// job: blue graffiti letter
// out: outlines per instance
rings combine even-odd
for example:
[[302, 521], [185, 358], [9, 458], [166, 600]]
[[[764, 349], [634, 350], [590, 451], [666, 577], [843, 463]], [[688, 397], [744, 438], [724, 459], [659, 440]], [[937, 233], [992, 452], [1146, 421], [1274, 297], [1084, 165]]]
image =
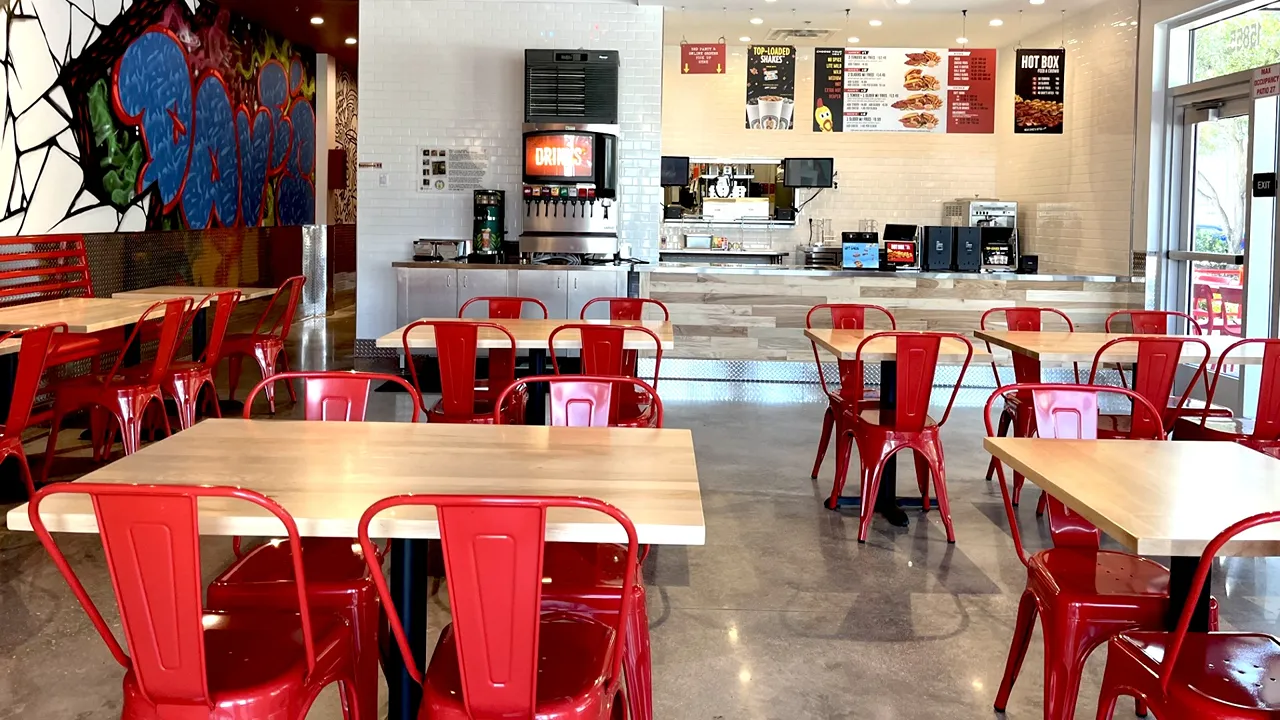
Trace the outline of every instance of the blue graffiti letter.
[[172, 35], [161, 31], [147, 31], [126, 49], [117, 66], [114, 79], [117, 113], [129, 124], [140, 126], [147, 161], [138, 178], [138, 193], [153, 183], [157, 184], [166, 210], [175, 204], [182, 189], [191, 153], [191, 135], [193, 108], [191, 83], [184, 49]]
[[311, 175], [314, 170], [316, 118], [310, 102], [300, 98], [290, 109], [288, 125], [292, 127], [294, 139], [293, 147], [289, 154], [286, 173], [281, 180], [278, 204], [279, 218], [282, 225], [300, 225], [315, 222], [314, 189]]
[[239, 212], [240, 190], [240, 173], [236, 149], [236, 128], [231, 106], [224, 83], [218, 75], [207, 75], [200, 82], [196, 95], [196, 134], [193, 142], [189, 175], [183, 194], [183, 210], [190, 229], [202, 229], [210, 226], [214, 214], [223, 226], [235, 226]]
[[245, 226], [260, 226], [262, 222], [265, 205], [265, 198], [272, 129], [270, 113], [266, 108], [259, 107], [251, 116], [244, 107], [237, 112], [237, 137], [240, 154], [241, 180], [241, 216]]

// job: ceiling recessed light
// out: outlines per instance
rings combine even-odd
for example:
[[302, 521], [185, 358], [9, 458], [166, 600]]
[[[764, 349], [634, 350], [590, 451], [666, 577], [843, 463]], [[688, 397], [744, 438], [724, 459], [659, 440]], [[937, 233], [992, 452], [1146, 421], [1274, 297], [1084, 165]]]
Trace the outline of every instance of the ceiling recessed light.
[[778, 1], [776, 0], [765, 0], [767, 4], [768, 3], [772, 3]]
[[316, 25], [323, 25], [324, 21], [323, 17], [319, 16], [313, 16], [310, 20], [311, 24]]
[[855, 44], [860, 42], [860, 38], [855, 36], [851, 36], [847, 38], [847, 42], [851, 43], [855, 43]]
[[740, 42], [750, 42], [751, 40], [752, 39], [748, 36], [741, 36], [739, 39]]
[[911, 0], [896, 0], [898, 5], [905, 5], [910, 4]]
[[879, 27], [883, 25], [882, 21], [877, 19], [873, 19], [869, 21], [869, 25], [873, 27]]
[[357, 44], [357, 39], [354, 37], [347, 37], [344, 42], [348, 45], [353, 45]]
[[961, 36], [956, 38], [956, 42], [959, 44], [964, 45], [968, 43], [969, 39], [966, 37]]
[[996, 18], [989, 21], [989, 25], [992, 27], [999, 27], [1003, 25], [1004, 21], [998, 18]]
[[760, 25], [764, 23], [763, 19], [758, 17], [750, 18], [750, 23], [756, 25]]
[[1045, 4], [1045, 0], [1030, 0], [1031, 5], [1041, 5]]

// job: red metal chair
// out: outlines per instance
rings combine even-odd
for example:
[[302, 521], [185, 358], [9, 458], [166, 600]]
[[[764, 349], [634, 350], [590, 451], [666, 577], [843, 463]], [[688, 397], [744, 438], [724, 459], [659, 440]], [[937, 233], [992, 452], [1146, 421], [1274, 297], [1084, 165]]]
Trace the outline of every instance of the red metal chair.
[[[870, 342], [892, 340], [896, 343], [897, 371], [897, 404], [893, 417], [883, 417], [879, 408], [861, 408], [847, 432], [857, 444], [861, 469], [861, 498], [868, 499], [861, 504], [859, 543], [865, 543], [874, 513], [874, 502], [869, 500], [877, 496], [884, 468], [900, 450], [910, 449], [914, 451], [918, 484], [926, 513], [930, 507], [928, 485], [932, 475], [941, 515], [949, 543], [956, 542], [950, 510], [940, 430], [948, 419], [973, 354], [972, 343], [964, 336], [954, 333], [926, 333], [893, 331], [876, 333], [863, 339], [856, 350], [855, 363], [862, 363], [862, 352]], [[937, 421], [928, 413], [941, 341], [946, 338], [958, 340], [966, 346], [967, 354], [942, 418]], [[844, 453], [840, 457], [833, 489], [826, 507], [835, 509], [844, 486], [850, 461], [849, 454], [852, 444], [846, 440]]]
[[[1169, 571], [1159, 564], [1132, 554], [1100, 550], [1100, 531], [1053, 497], [1047, 500], [1048, 525], [1053, 546], [1030, 556], [1025, 550], [1003, 466], [997, 464], [997, 472], [1015, 549], [1027, 572], [1027, 585], [1023, 593], [1005, 672], [994, 705], [997, 712], [1004, 712], [1030, 643], [1037, 615], [1041, 617], [1045, 648], [1044, 717], [1048, 720], [1073, 720], [1081, 676], [1087, 656], [1112, 635], [1129, 628], [1162, 628], [1168, 602]], [[1146, 421], [1131, 424], [1130, 439], [1166, 439], [1159, 422], [1160, 412], [1146, 397], [1127, 389], [1104, 386], [1022, 383], [996, 389], [985, 405], [984, 418], [988, 437], [996, 437], [991, 414], [997, 400], [1020, 394], [1030, 405], [1041, 439], [1092, 439], [1098, 436], [1098, 395], [1118, 394], [1132, 401], [1135, 414], [1142, 413]]]
[[587, 320], [588, 311], [595, 304], [607, 304], [608, 320], [623, 320], [638, 321], [642, 320], [645, 308], [651, 307], [656, 308], [662, 312], [664, 322], [670, 322], [670, 314], [666, 305], [659, 301], [647, 298], [599, 297], [588, 301], [583, 307], [580, 314], [580, 319]]
[[[414, 395], [430, 422], [469, 424], [487, 424], [492, 422], [497, 394], [514, 382], [514, 362], [502, 369], [513, 374], [509, 377], [496, 375], [499, 370], [491, 363], [488, 381], [491, 390], [476, 387], [476, 360], [481, 329], [498, 334], [497, 342], [507, 341], [509, 346], [498, 350], [510, 352], [513, 359], [517, 346], [516, 339], [507, 329], [498, 324], [485, 322], [420, 320], [407, 326], [402, 335], [403, 350], [410, 372]], [[431, 328], [435, 336], [441, 379], [441, 398], [432, 408], [427, 408], [411, 352], [409, 337], [414, 330], [422, 327]], [[510, 406], [511, 412], [523, 415], [527, 393]]]
[[615, 421], [612, 407], [617, 396], [616, 389], [619, 384], [628, 384], [652, 400], [652, 424], [646, 427], [662, 428], [664, 414], [661, 399], [652, 385], [637, 378], [620, 379], [611, 375], [556, 375], [552, 376], [530, 376], [516, 381], [499, 395], [492, 417], [494, 424], [523, 424], [523, 416], [510, 411], [511, 406], [529, 384], [548, 383], [552, 426], [587, 427], [630, 427]]
[[1223, 366], [1229, 364], [1229, 356], [1239, 348], [1246, 345], [1264, 345], [1258, 400], [1252, 418], [1219, 418], [1203, 412], [1198, 420], [1188, 417], [1178, 417], [1173, 434], [1180, 440], [1221, 441], [1235, 442], [1267, 454], [1280, 457], [1280, 339], [1246, 339], [1234, 343], [1225, 350], [1217, 362], [1207, 397], [1206, 407], [1211, 404], [1217, 389]]
[[[515, 296], [505, 297], [483, 296], [470, 299], [463, 304], [458, 313], [458, 318], [464, 319], [468, 308], [473, 305], [482, 303], [486, 305], [487, 319], [521, 319], [527, 310], [537, 319], [549, 319], [549, 312], [544, 303], [536, 298]], [[493, 349], [488, 351], [488, 377], [478, 379], [480, 393], [490, 402], [514, 379], [516, 372], [516, 352], [503, 349]]]
[[212, 304], [215, 310], [214, 320], [203, 355], [190, 361], [173, 361], [162, 386], [174, 400], [178, 411], [179, 428], [184, 430], [194, 426], [199, 403], [199, 393], [207, 386], [206, 402], [214, 417], [221, 417], [218, 395], [214, 380], [214, 372], [221, 358], [222, 346], [232, 314], [240, 302], [242, 294], [239, 290], [230, 290], [208, 295], [195, 305], [185, 323], [179, 337], [185, 337], [191, 330], [199, 310]]
[[[631, 521], [619, 510], [598, 500], [576, 497], [484, 497], [449, 495], [407, 495], [384, 499], [371, 506], [361, 518], [358, 536], [410, 676], [422, 685], [424, 694], [418, 717], [424, 720], [471, 720], [475, 718], [537, 718], [612, 720], [624, 716], [619, 707], [627, 707], [627, 687], [622, 681], [623, 648], [633, 604], [638, 548], [637, 534]], [[439, 520], [453, 620], [441, 634], [424, 677], [412, 653], [369, 534], [370, 521], [384, 510], [407, 505], [434, 506]], [[623, 527], [627, 540], [622, 584], [617, 588], [619, 615], [611, 624], [583, 615], [543, 608], [543, 566], [547, 511], [564, 507], [605, 513]]]
[[188, 296], [163, 300], [152, 305], [141, 315], [125, 345], [127, 347], [138, 341], [144, 326], [158, 310], [163, 310], [160, 334], [152, 363], [125, 368], [121, 366], [126, 355], [121, 352], [108, 374], [78, 377], [51, 385], [49, 390], [54, 396], [51, 426], [42, 473], [42, 483], [47, 482], [62, 421], [68, 413], [89, 408], [95, 459], [100, 459], [102, 453], [109, 454], [114, 430], [105, 428], [108, 418], [113, 418], [120, 431], [125, 455], [133, 455], [140, 447], [144, 415], [153, 402], [157, 404], [165, 435], [171, 432], [161, 393], [161, 384], [167, 375], [177, 348], [184, 322], [193, 302]]
[[[980, 328], [985, 331], [991, 329], [988, 325], [991, 317], [998, 314], [1003, 315], [1004, 325], [1010, 332], [1040, 332], [1043, 328], [1043, 321], [1046, 314], [1058, 316], [1065, 324], [1068, 332], [1075, 332], [1075, 327], [1070, 318], [1061, 310], [1047, 307], [1010, 307], [992, 309], [985, 312], [980, 319]], [[1034, 415], [1023, 397], [1016, 395], [1006, 397], [1006, 404], [999, 419], [999, 436], [1006, 436], [1012, 427], [1014, 437], [1031, 437], [1034, 432]], [[1020, 384], [1041, 382], [1040, 361], [1019, 353], [1012, 353], [1012, 360], [1015, 382]], [[1014, 473], [1013, 503], [1015, 507], [1019, 505], [1024, 479], [1020, 473]], [[987, 469], [986, 480], [991, 481], [999, 461], [993, 457]], [[991, 366], [997, 386], [1002, 385], [998, 368], [993, 357]], [[1075, 383], [1081, 382], [1078, 363], [1074, 367]], [[988, 353], [993, 355], [990, 343], [986, 343]]]
[[1280, 512], [1266, 512], [1237, 522], [1218, 535], [1204, 550], [1174, 633], [1145, 628], [1128, 631], [1110, 638], [1097, 718], [1111, 720], [1119, 695], [1129, 695], [1148, 705], [1159, 720], [1229, 720], [1272, 719], [1280, 716], [1280, 697], [1276, 693], [1276, 669], [1280, 664], [1280, 640], [1269, 634], [1237, 632], [1188, 633], [1189, 626], [1216, 555], [1228, 541], [1241, 533], [1258, 526], [1280, 522]]
[[[836, 438], [837, 457], [842, 457], [845, 451], [841, 445], [847, 441], [847, 430], [851, 428], [858, 409], [876, 407], [878, 403], [878, 395], [864, 389], [863, 364], [845, 360], [838, 360], [840, 383], [838, 390], [833, 391], [827, 382], [823, 368], [823, 361], [816, 342], [811, 341], [820, 383], [829, 403], [824, 415], [820, 440], [811, 478], [817, 480], [834, 429]], [[820, 311], [829, 311], [833, 329], [848, 330], [866, 330], [867, 311], [883, 314], [888, 321], [892, 331], [897, 329], [896, 320], [889, 310], [880, 306], [855, 304], [819, 304], [810, 309], [806, 317], [806, 328], [812, 330], [814, 314]]]
[[[272, 297], [252, 332], [226, 335], [221, 353], [228, 358], [229, 399], [233, 400], [237, 389], [244, 357], [251, 356], [257, 361], [263, 379], [276, 375], [277, 369], [289, 370], [288, 355], [285, 349], [306, 277], [301, 275], [287, 278]], [[266, 391], [270, 412], [275, 413], [274, 384], [267, 386]], [[278, 317], [271, 325], [267, 324], [278, 302], [284, 302]], [[291, 402], [296, 402], [296, 394], [291, 383], [285, 383]]]
[[[337, 681], [346, 720], [366, 720], [348, 711], [361, 700], [354, 681], [350, 630], [340, 617], [311, 611], [302, 557], [296, 553], [290, 558], [295, 591], [292, 605], [282, 610], [206, 611], [202, 606], [198, 503], [200, 498], [236, 499], [257, 505], [279, 519], [295, 548], [300, 534], [293, 519], [279, 504], [255, 492], [229, 487], [164, 486], [89, 484], [77, 482], [45, 486], [32, 500], [27, 511], [34, 530], [117, 662], [124, 668], [122, 717], [131, 720], [265, 720], [269, 718], [302, 718], [322, 688]], [[73, 493], [90, 496], [118, 606], [127, 654], [40, 518], [40, 505], [52, 495]]]
[[[1185, 322], [1190, 335], [1199, 336], [1204, 335], [1203, 328], [1191, 315], [1178, 311], [1154, 310], [1124, 310], [1114, 312], [1106, 318], [1105, 329], [1107, 333], [1119, 332], [1115, 327], [1117, 320], [1128, 318], [1134, 335], [1156, 335], [1179, 334], [1176, 328], [1171, 331], [1170, 324], [1180, 321]], [[1181, 406], [1177, 397], [1171, 396], [1168, 400], [1168, 404], [1175, 417], [1192, 417], [1202, 414], [1204, 408], [1208, 408], [1212, 417], [1232, 417], [1232, 412], [1228, 408], [1212, 405], [1206, 401], [1203, 408], [1197, 401], [1183, 399]], [[1127, 388], [1127, 382], [1121, 365], [1117, 364], [1116, 368], [1120, 373], [1121, 385]], [[1207, 400], [1209, 379], [1207, 373], [1203, 377]]]
[[65, 334], [67, 325], [58, 323], [0, 334], [0, 346], [11, 340], [21, 343], [18, 350], [17, 367], [5, 423], [0, 429], [0, 463], [12, 456], [18, 461], [21, 479], [30, 497], [36, 493], [23, 443], [22, 435], [29, 425], [33, 406], [54, 338], [59, 334]]
[[[625, 348], [628, 335], [641, 335], [654, 343], [655, 358], [653, 388], [657, 386], [663, 353], [661, 338], [647, 327], [597, 324], [569, 324], [555, 328], [549, 336], [548, 342], [553, 368], [557, 375], [562, 374], [555, 350], [557, 339], [563, 332], [577, 332], [581, 340], [581, 372], [586, 375], [633, 378], [635, 363], [628, 364], [628, 353], [639, 353]], [[655, 427], [654, 411], [656, 406], [653, 395], [637, 391], [638, 386], [623, 382], [617, 384], [617, 392], [610, 407], [611, 417], [608, 425], [620, 427]]]
[[[342, 616], [353, 630], [357, 687], [362, 704], [358, 717], [376, 718], [378, 710], [379, 628], [379, 602], [361, 550], [354, 539], [310, 537], [302, 539], [302, 558], [307, 578], [309, 598], [314, 605]], [[208, 605], [221, 610], [252, 609], [258, 607], [286, 609], [295, 598], [289, 567], [293, 547], [286, 542], [267, 542], [242, 555], [238, 538], [233, 539], [237, 560], [208, 587]], [[275, 379], [302, 380], [306, 421], [363, 421], [372, 384], [386, 382], [398, 383], [413, 397], [413, 388], [400, 377], [385, 374], [335, 371], [294, 371], [260, 382], [247, 394], [243, 418], [248, 419], [254, 397]], [[415, 400], [412, 422], [418, 422], [419, 410]]]
[[485, 316], [489, 319], [517, 319], [522, 318], [527, 305], [536, 308], [535, 315], [540, 311], [542, 319], [549, 319], [549, 311], [543, 302], [536, 298], [516, 296], [481, 296], [467, 300], [460, 309], [458, 315], [459, 319], [465, 319], [467, 309], [473, 305], [482, 303], [487, 305], [487, 312]]
[[[550, 581], [543, 586], [543, 607], [583, 613], [603, 619], [614, 617], [620, 612], [618, 591], [623, 579], [625, 549], [617, 545], [549, 542], [545, 545], [544, 564]], [[617, 381], [609, 376], [545, 376], [522, 379], [505, 391], [498, 401], [499, 408], [517, 385], [545, 382], [550, 386], [551, 426], [600, 427], [609, 426], [609, 405]], [[638, 720], [652, 720], [652, 681], [650, 640], [645, 588], [637, 578], [626, 640], [624, 670], [626, 675], [630, 707], [629, 717]], [[654, 389], [642, 380], [632, 379], [632, 383], [656, 402], [655, 427], [662, 428], [663, 413], [661, 401]], [[504, 424], [508, 420], [497, 412], [494, 424]]]
[[[411, 384], [398, 376], [388, 374], [351, 371], [290, 371], [280, 373], [255, 385], [247, 395], [243, 413], [243, 419], [250, 419], [252, 401], [273, 381], [302, 379], [305, 411], [305, 419], [311, 421], [365, 421], [369, 393], [375, 383], [392, 383], [400, 386], [413, 397], [417, 394]], [[415, 401], [410, 422], [418, 422], [420, 415], [419, 403]]]
[[[1166, 337], [1134, 336], [1115, 339], [1106, 343], [1097, 351], [1090, 371], [1088, 384], [1094, 384], [1106, 353], [1116, 347], [1131, 344], [1137, 344], [1137, 376], [1132, 389], [1158, 407], [1165, 407], [1161, 419], [1161, 430], [1167, 434], [1171, 431], [1177, 418], [1181, 416], [1192, 389], [1204, 374], [1211, 350], [1204, 340], [1191, 337]], [[1172, 395], [1178, 369], [1182, 362], [1183, 348], [1187, 345], [1197, 345], [1203, 350], [1203, 355], [1194, 374], [1180, 397]], [[1099, 418], [1099, 438], [1121, 438], [1129, 436], [1133, 419], [1131, 415], [1105, 414]], [[1150, 434], [1150, 428], [1136, 428], [1140, 434]], [[1170, 407], [1171, 398], [1176, 398]]]

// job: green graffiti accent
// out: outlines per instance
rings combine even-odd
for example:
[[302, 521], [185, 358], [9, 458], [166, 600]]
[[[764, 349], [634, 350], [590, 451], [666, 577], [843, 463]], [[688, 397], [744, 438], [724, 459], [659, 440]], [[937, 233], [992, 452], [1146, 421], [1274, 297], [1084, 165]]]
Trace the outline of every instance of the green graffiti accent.
[[102, 180], [104, 190], [109, 194], [112, 203], [120, 207], [127, 205], [134, 198], [138, 175], [144, 160], [141, 143], [130, 133], [117, 127], [109, 99], [110, 95], [107, 79], [100, 79], [90, 89], [88, 106], [95, 147], [102, 153], [99, 164], [105, 171]]

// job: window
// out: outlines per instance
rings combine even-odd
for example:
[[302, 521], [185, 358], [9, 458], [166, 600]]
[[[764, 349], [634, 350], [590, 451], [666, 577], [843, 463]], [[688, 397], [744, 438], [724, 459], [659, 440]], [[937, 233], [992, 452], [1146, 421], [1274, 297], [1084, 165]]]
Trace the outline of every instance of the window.
[[1280, 0], [1241, 14], [1220, 20], [1196, 29], [1192, 33], [1191, 82], [1197, 82], [1280, 62]]

